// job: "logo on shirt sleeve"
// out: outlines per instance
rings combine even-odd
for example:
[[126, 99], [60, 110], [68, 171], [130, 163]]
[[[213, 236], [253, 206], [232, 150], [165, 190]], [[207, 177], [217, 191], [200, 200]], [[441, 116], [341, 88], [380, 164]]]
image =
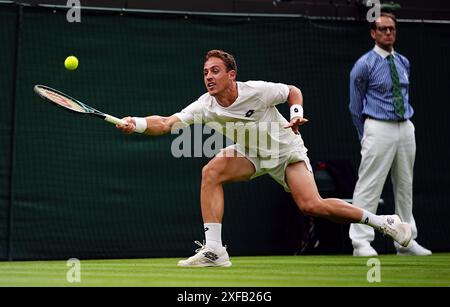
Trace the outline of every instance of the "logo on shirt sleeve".
[[255, 110], [250, 110], [246, 112], [245, 117], [250, 117], [254, 114]]

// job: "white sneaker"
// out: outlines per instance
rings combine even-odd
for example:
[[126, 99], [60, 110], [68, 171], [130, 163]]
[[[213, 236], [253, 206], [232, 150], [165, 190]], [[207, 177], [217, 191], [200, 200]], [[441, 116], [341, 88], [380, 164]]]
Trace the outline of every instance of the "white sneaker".
[[402, 256], [427, 256], [432, 255], [432, 252], [418, 244], [415, 240], [412, 240], [408, 246], [406, 247], [398, 247], [397, 250], [397, 255]]
[[214, 249], [202, 244], [198, 241], [194, 242], [201, 247], [195, 250], [196, 254], [193, 256], [185, 260], [181, 260], [178, 262], [178, 266], [185, 267], [230, 267], [232, 264], [229, 259], [229, 256], [227, 252], [225, 247], [215, 248]]
[[383, 225], [379, 229], [383, 234], [388, 235], [394, 239], [398, 243], [403, 247], [407, 247], [412, 237], [411, 226], [407, 223], [402, 223], [398, 215], [383, 215], [384, 220]]
[[353, 256], [373, 257], [379, 256], [378, 255], [375, 249], [369, 244], [370, 245], [364, 245], [357, 247], [354, 248], [353, 252]]

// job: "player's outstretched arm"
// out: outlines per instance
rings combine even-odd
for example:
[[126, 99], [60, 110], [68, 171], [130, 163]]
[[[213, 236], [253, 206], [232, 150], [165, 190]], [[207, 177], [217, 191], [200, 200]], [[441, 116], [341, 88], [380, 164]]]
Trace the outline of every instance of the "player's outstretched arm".
[[128, 124], [124, 125], [115, 125], [119, 130], [125, 133], [130, 134], [134, 132], [144, 133], [148, 135], [156, 136], [165, 134], [170, 132], [174, 124], [181, 121], [178, 117], [174, 115], [167, 117], [152, 115], [154, 116], [142, 117], [126, 117], [122, 119]]

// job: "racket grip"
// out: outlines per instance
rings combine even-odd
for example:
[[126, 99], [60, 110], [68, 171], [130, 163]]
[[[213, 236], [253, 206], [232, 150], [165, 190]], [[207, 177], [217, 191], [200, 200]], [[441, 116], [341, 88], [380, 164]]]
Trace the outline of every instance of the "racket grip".
[[121, 119], [115, 117], [110, 115], [105, 115], [105, 116], [104, 120], [110, 123], [117, 125], [117, 124], [126, 125], [127, 123]]

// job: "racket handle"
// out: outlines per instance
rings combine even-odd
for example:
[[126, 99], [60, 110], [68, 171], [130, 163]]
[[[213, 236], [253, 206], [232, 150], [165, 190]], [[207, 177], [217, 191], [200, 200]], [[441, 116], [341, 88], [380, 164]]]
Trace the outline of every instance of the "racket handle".
[[116, 124], [126, 125], [127, 123], [121, 119], [117, 118], [113, 116], [109, 115], [106, 114], [104, 120], [113, 124], [114, 124], [118, 125]]

